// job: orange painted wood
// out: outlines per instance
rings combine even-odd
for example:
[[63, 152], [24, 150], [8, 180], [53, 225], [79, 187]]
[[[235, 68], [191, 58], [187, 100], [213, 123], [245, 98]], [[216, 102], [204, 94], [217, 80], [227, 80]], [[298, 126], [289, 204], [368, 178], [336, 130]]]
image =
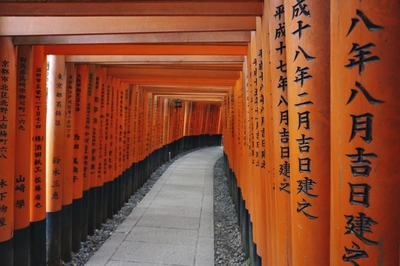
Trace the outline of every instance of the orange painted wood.
[[32, 88], [33, 94], [31, 110], [32, 116], [32, 122], [31, 133], [32, 137], [31, 146], [31, 156], [33, 163], [31, 166], [31, 174], [30, 172], [31, 183], [30, 196], [31, 194], [30, 221], [35, 222], [43, 220], [46, 218], [46, 82], [46, 59], [43, 46], [33, 46], [33, 53], [32, 78]]
[[88, 98], [87, 111], [86, 109], [87, 114], [87, 118], [86, 123], [88, 131], [85, 133], [87, 137], [87, 141], [89, 142], [87, 155], [88, 165], [88, 175], [90, 179], [90, 188], [95, 188], [97, 184], [97, 178], [95, 170], [96, 170], [96, 157], [97, 139], [93, 137], [93, 131], [96, 130], [95, 124], [92, 122], [95, 118], [94, 107], [95, 109], [96, 87], [95, 89], [96, 83], [96, 75], [97, 73], [95, 65], [89, 65], [88, 90]]
[[56, 212], [61, 210], [63, 195], [63, 179], [65, 156], [64, 152], [65, 136], [65, 110], [66, 88], [66, 77], [64, 57], [62, 56], [48, 56], [48, 71], [47, 76], [48, 80], [47, 101], [46, 150], [46, 180], [47, 204], [46, 206], [47, 212]]
[[107, 76], [107, 89], [106, 112], [106, 116], [105, 133], [104, 138], [105, 136], [105, 149], [104, 153], [105, 175], [105, 182], [109, 182], [113, 181], [113, 141], [114, 131], [113, 122], [114, 124], [113, 117], [114, 108], [113, 103], [114, 99], [113, 98], [114, 94], [113, 89], [113, 80], [111, 76]]
[[[246, 113], [244, 112], [246, 103], [245, 98], [246, 100], [243, 84], [243, 72], [240, 79], [237, 82], [235, 88], [237, 91], [237, 104], [238, 124], [237, 122], [238, 128], [237, 136], [238, 138], [239, 151], [237, 154], [233, 152], [230, 153], [233, 158], [229, 160], [236, 175], [237, 183], [238, 183], [238, 187], [242, 188], [243, 170], [247, 165], [240, 163], [248, 156], [247, 149], [247, 141], [246, 128], [247, 124]], [[232, 149], [235, 142], [232, 141]], [[221, 119], [222, 117], [222, 111], [221, 113]]]
[[0, 99], [1, 130], [0, 159], [0, 196], [1, 200], [0, 205], [1, 209], [0, 216], [0, 241], [3, 242], [13, 238], [14, 216], [14, 200], [13, 202], [15, 168], [13, 167], [15, 163], [15, 147], [16, 105], [16, 64], [17, 62], [11, 38], [3, 37], [0, 40], [0, 56], [1, 68], [3, 72], [2, 77], [0, 91], [1, 92]]
[[165, 45], [161, 46], [157, 45], [141, 45], [136, 45], [64, 45], [51, 45], [45, 46], [45, 53], [48, 54], [77, 55], [109, 55], [111, 51], [115, 55], [245, 55], [247, 51], [247, 46], [238, 46], [234, 45], [230, 46], [220, 45], [204, 45], [200, 46], [192, 45]]
[[129, 143], [129, 138], [128, 134], [129, 130], [128, 128], [130, 124], [129, 119], [129, 85], [128, 85], [124, 83], [123, 86], [124, 101], [124, 105], [123, 116], [124, 116], [123, 121], [123, 143], [122, 147], [124, 167], [123, 165], [123, 171], [127, 170], [129, 166], [129, 154], [128, 150], [129, 146], [128, 141]]
[[151, 139], [152, 151], [153, 151], [157, 148], [156, 141], [158, 136], [157, 127], [158, 111], [157, 113], [158, 107], [158, 98], [155, 94], [153, 97], [152, 116], [152, 128]]
[[159, 3], [155, 2], [142, 3], [140, 2], [114, 2], [110, 3], [104, 2], [47, 2], [24, 2], [20, 3], [6, 2], [0, 3], [0, 15], [5, 16], [161, 16], [197, 16], [202, 15], [206, 16], [215, 15], [221, 16], [230, 15], [262, 15], [262, 3], [255, 1], [237, 1], [233, 4], [229, 2], [198, 2], [190, 1], [182, 2], [164, 1]]
[[138, 108], [137, 127], [137, 131], [138, 155], [138, 159], [139, 161], [143, 159], [144, 159], [143, 145], [144, 143], [143, 137], [144, 127], [144, 103], [143, 90], [139, 88], [138, 91], [138, 100], [137, 98]]
[[124, 93], [123, 88], [121, 82], [117, 81], [116, 89], [117, 95], [116, 111], [117, 115], [116, 132], [115, 138], [116, 137], [116, 170], [116, 175], [117, 177], [121, 175], [123, 170], [123, 151], [122, 153], [123, 146], [122, 141], [123, 143], [123, 137], [124, 107]]
[[267, 120], [265, 104], [265, 95], [266, 89], [264, 85], [264, 71], [263, 51], [265, 53], [263, 36], [264, 32], [262, 26], [261, 18], [257, 18], [256, 33], [255, 39], [256, 45], [256, 53], [257, 65], [255, 66], [256, 74], [255, 72], [257, 84], [258, 94], [257, 105], [258, 113], [256, 127], [257, 131], [256, 144], [258, 148], [258, 153], [257, 160], [259, 171], [259, 188], [258, 186], [259, 194], [259, 210], [260, 214], [259, 221], [259, 227], [260, 233], [259, 242], [257, 248], [257, 252], [263, 259], [267, 260], [267, 241], [268, 237], [267, 232], [267, 221], [266, 212], [267, 200], [265, 190], [266, 192], [266, 177], [267, 179], [266, 170], [267, 166], [266, 147], [266, 130], [267, 126], [266, 124]]
[[75, 115], [76, 89], [76, 68], [75, 64], [71, 63], [66, 63], [66, 81], [65, 116], [65, 130], [64, 149], [65, 157], [64, 162], [63, 185], [63, 206], [72, 204], [73, 196], [73, 189], [74, 161], [74, 142], [75, 124], [74, 119]]
[[[163, 132], [162, 130], [164, 122], [163, 117], [163, 113], [164, 101], [163, 97], [158, 97], [158, 102], [157, 109], [158, 107], [157, 113], [158, 111], [157, 120], [157, 142], [158, 148], [162, 148], [164, 143], [163, 142]], [[185, 114], [186, 112], [187, 111], [185, 107]]]
[[73, 199], [78, 199], [82, 198], [83, 192], [89, 189], [89, 179], [87, 174], [84, 170], [85, 166], [84, 159], [86, 142], [85, 144], [86, 120], [86, 113], [88, 93], [87, 94], [88, 82], [88, 65], [77, 65], [76, 87], [76, 91], [74, 117], [75, 124], [74, 135], [74, 151], [73, 174]]
[[30, 188], [31, 186], [30, 173], [32, 161], [31, 160], [31, 151], [30, 151], [32, 139], [31, 131], [32, 123], [32, 115], [31, 111], [32, 105], [32, 66], [33, 52], [31, 46], [18, 46], [17, 67], [17, 85], [16, 89], [17, 93], [16, 110], [16, 115], [15, 148], [18, 153], [16, 153], [15, 161], [14, 200], [14, 230], [16, 230], [28, 227], [30, 222]]
[[189, 86], [193, 85], [200, 86], [231, 86], [235, 85], [236, 81], [229, 79], [194, 79], [178, 78], [174, 79], [162, 78], [156, 78], [152, 79], [146, 78], [142, 78], [121, 78], [121, 80], [130, 84], [143, 85], [162, 85], [166, 86], [171, 85], [185, 85]]
[[153, 101], [154, 101], [152, 93], [147, 93], [146, 96], [146, 121], [146, 131], [145, 136], [146, 144], [146, 156], [150, 154], [152, 151], [152, 131], [153, 111]]
[[262, 55], [263, 65], [264, 89], [265, 87], [264, 95], [265, 101], [263, 105], [265, 114], [266, 124], [265, 128], [266, 162], [266, 185], [265, 189], [266, 199], [266, 210], [265, 208], [266, 218], [267, 242], [267, 255], [262, 260], [263, 265], [272, 265], [276, 264], [276, 223], [275, 208], [276, 204], [275, 199], [275, 191], [274, 162], [273, 149], [274, 145], [273, 132], [273, 108], [274, 110], [271, 90], [272, 92], [272, 87], [269, 81], [271, 80], [271, 75], [270, 52], [272, 48], [270, 45], [270, 37], [269, 39], [270, 29], [269, 24], [272, 23], [267, 14], [269, 6], [268, 1], [265, 1], [264, 8], [264, 15], [262, 18], [262, 27], [263, 51]]
[[101, 79], [99, 79], [99, 89], [98, 104], [99, 110], [98, 108], [99, 113], [98, 120], [98, 138], [99, 144], [98, 151], [98, 155], [97, 172], [99, 180], [99, 186], [103, 186], [106, 181], [107, 183], [105, 170], [106, 164], [105, 159], [106, 159], [104, 154], [106, 149], [105, 130], [105, 126], [106, 120], [105, 116], [107, 111], [106, 106], [107, 97], [106, 92], [107, 77], [105, 68], [101, 68], [99, 72]]
[[291, 224], [291, 205], [290, 196], [291, 191], [290, 182], [290, 169], [289, 147], [288, 128], [289, 124], [288, 117], [288, 94], [286, 73], [287, 69], [286, 65], [289, 60], [286, 56], [285, 41], [285, 24], [291, 23], [286, 21], [282, 12], [283, 6], [283, 0], [269, 0], [268, 16], [270, 17], [269, 25], [271, 72], [271, 79], [270, 88], [272, 96], [273, 116], [272, 134], [274, 143], [273, 150], [274, 173], [273, 171], [276, 210], [275, 216], [276, 222], [276, 265], [292, 265]]
[[[148, 64], [152, 65], [156, 64], [173, 65], [200, 64], [215, 65], [215, 64], [222, 65], [231, 65], [242, 64], [244, 60], [243, 55], [228, 55], [226, 56], [222, 55], [70, 55], [66, 57], [66, 62], [85, 63], [108, 64], [118, 65], [119, 64], [128, 64], [133, 65], [137, 64], [144, 65]], [[16, 40], [17, 36], [13, 39]]]
[[400, 39], [398, 32], [400, 4], [398, 1], [356, 1], [331, 1], [331, 55], [336, 55], [331, 57], [331, 106], [333, 107], [331, 125], [331, 194], [330, 265], [399, 265], [399, 233], [398, 227], [400, 216], [398, 204], [400, 197], [398, 190], [400, 183], [399, 175], [400, 167], [397, 162], [399, 145], [398, 130], [400, 123], [400, 110], [398, 105], [400, 80], [396, 67], [400, 58], [397, 49]]
[[330, 6], [320, 2], [309, 2], [307, 6], [300, 4], [295, 0], [285, 0], [286, 41], [287, 73], [289, 111], [290, 159], [291, 212], [292, 226], [292, 245], [293, 265], [329, 265], [330, 179], [330, 95], [329, 89], [330, 42], [328, 37], [320, 38], [330, 30]]
[[138, 127], [139, 100], [139, 90], [138, 86], [133, 85], [132, 88], [133, 95], [132, 97], [133, 107], [132, 120], [133, 124], [132, 129], [133, 133], [132, 136], [133, 140], [132, 145], [132, 150], [133, 160], [136, 164], [139, 160], [138, 133], [139, 130]]
[[107, 34], [114, 33], [118, 34], [129, 33], [185, 32], [224, 31], [232, 31], [253, 30], [255, 27], [255, 17], [251, 16], [230, 16], [226, 17], [214, 16], [200, 17], [202, 16], [179, 16], [167, 17], [163, 16], [149, 17], [143, 17], [133, 16], [125, 17], [121, 16], [75, 17], [33, 17], [29, 16], [19, 17], [8, 17], [2, 16], [0, 19], [0, 36], [7, 36], [47, 35], [74, 35]]
[[117, 79], [113, 78], [112, 79], [112, 92], [111, 113], [112, 115], [110, 121], [110, 128], [111, 126], [110, 135], [110, 150], [111, 148], [110, 155], [110, 162], [111, 168], [110, 173], [112, 173], [113, 174], [109, 177], [111, 181], [115, 179], [118, 175], [117, 170], [117, 154], [117, 131], [118, 127], [117, 106]]
[[228, 44], [244, 45], [245, 43], [250, 41], [250, 33], [246, 31], [210, 31], [206, 32], [180, 32], [158, 33], [147, 33], [125, 34], [112, 34], [90, 35], [81, 35], [45, 36], [28, 36], [14, 37], [13, 41], [15, 45], [27, 45], [32, 44], [36, 45], [85, 44], [141, 44], [145, 43], [152, 44], [221, 44], [230, 45]]
[[257, 147], [257, 138], [259, 138], [258, 129], [258, 94], [257, 73], [258, 69], [257, 67], [256, 44], [255, 32], [253, 30], [251, 37], [251, 43], [249, 44], [248, 61], [247, 68], [248, 66], [248, 78], [247, 82], [248, 90], [248, 97], [250, 105], [249, 111], [250, 143], [251, 161], [249, 175], [249, 200], [250, 206], [249, 210], [250, 214], [250, 219], [253, 224], [252, 227], [253, 232], [252, 233], [253, 238], [252, 240], [255, 244], [259, 244], [261, 239], [259, 218], [260, 214], [260, 205], [259, 190], [260, 186], [259, 181], [259, 166], [258, 168], [257, 163], [259, 152], [259, 147]]
[[131, 168], [129, 167], [134, 163], [132, 151], [133, 147], [133, 111], [134, 99], [133, 92], [134, 94], [133, 88], [132, 86], [127, 84], [128, 102], [128, 108], [127, 113], [128, 117], [127, 119], [128, 123], [127, 128], [127, 142], [129, 146], [127, 149], [128, 163], [127, 168]]
[[163, 142], [164, 144], [168, 144], [168, 138], [169, 122], [168, 118], [169, 108], [169, 101], [168, 99], [164, 99], [163, 120], [164, 121], [163, 128]]
[[88, 191], [91, 187], [90, 169], [91, 143], [91, 139], [90, 135], [91, 129], [91, 114], [92, 114], [91, 110], [93, 95], [92, 83], [93, 75], [93, 70], [94, 66], [83, 65], [79, 65], [77, 70], [79, 75], [80, 73], [82, 80], [81, 86], [84, 94], [81, 96], [86, 97], [86, 102], [83, 106], [85, 115], [84, 122], [85, 127], [82, 131], [84, 156], [83, 157], [83, 174], [82, 172], [83, 180], [83, 191]]
[[95, 151], [93, 148], [92, 151], [94, 151], [91, 156], [94, 156], [94, 175], [96, 179], [96, 187], [100, 187], [103, 186], [103, 176], [101, 171], [102, 167], [102, 147], [101, 124], [101, 115], [102, 111], [101, 107], [102, 95], [103, 73], [103, 70], [99, 65], [96, 68], [95, 93], [94, 103], [93, 110], [94, 116], [92, 126], [93, 124], [93, 131], [92, 140], [95, 140], [96, 146]]

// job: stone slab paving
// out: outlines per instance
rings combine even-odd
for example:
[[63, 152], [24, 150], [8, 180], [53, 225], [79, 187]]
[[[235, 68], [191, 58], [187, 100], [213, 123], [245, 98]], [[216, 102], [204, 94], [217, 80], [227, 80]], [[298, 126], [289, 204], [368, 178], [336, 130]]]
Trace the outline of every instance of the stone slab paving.
[[139, 204], [113, 234], [93, 256], [86, 265], [91, 266], [153, 266], [157, 265], [192, 266], [214, 266], [213, 180], [213, 165], [223, 155], [222, 146], [201, 149], [190, 153], [176, 160], [164, 173]]

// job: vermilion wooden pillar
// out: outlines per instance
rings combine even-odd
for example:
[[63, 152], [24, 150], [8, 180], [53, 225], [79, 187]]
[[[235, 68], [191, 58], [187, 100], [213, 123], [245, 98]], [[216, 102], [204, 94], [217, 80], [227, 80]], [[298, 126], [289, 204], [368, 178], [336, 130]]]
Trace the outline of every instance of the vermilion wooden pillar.
[[83, 166], [81, 175], [83, 179], [82, 191], [82, 205], [81, 240], [86, 241], [89, 230], [88, 223], [89, 219], [90, 185], [90, 170], [89, 166], [90, 162], [90, 151], [91, 147], [90, 136], [90, 119], [91, 111], [90, 113], [92, 92], [91, 86], [89, 82], [92, 78], [90, 74], [88, 65], [78, 65], [77, 69], [78, 77], [80, 76], [82, 80], [80, 85], [82, 89], [82, 98], [86, 100], [82, 102], [81, 109], [79, 112], [76, 110], [75, 114], [83, 118], [84, 115], [84, 122], [81, 123], [82, 126], [77, 128], [78, 129], [77, 134], [80, 134], [79, 139], [83, 139], [82, 150], [83, 148]]
[[288, 94], [287, 65], [289, 60], [286, 56], [286, 48], [285, 37], [287, 32], [285, 27], [291, 22], [285, 20], [285, 13], [283, 0], [269, 0], [269, 25], [270, 49], [271, 71], [271, 82], [270, 87], [271, 95], [273, 120], [272, 131], [274, 144], [273, 148], [274, 154], [273, 164], [274, 172], [273, 174], [274, 182], [276, 210], [275, 214], [276, 224], [276, 260], [275, 265], [292, 265], [291, 230], [291, 215], [290, 211], [291, 207], [290, 194], [294, 191], [290, 186], [290, 176], [291, 170], [289, 144], [289, 128], [288, 105]]
[[95, 116], [94, 111], [95, 102], [95, 98], [96, 66], [94, 65], [89, 65], [88, 82], [87, 93], [88, 91], [88, 99], [86, 113], [87, 113], [86, 120], [86, 124], [85, 141], [88, 145], [87, 151], [85, 146], [85, 165], [87, 161], [87, 169], [85, 169], [90, 180], [89, 186], [88, 201], [88, 209], [87, 213], [88, 217], [88, 224], [87, 235], [94, 235], [95, 226], [96, 204], [96, 185], [97, 179], [95, 171], [95, 156], [93, 156], [96, 151], [96, 138], [93, 138], [93, 131], [94, 127], [93, 120]]
[[103, 184], [101, 172], [99, 172], [101, 168], [101, 155], [100, 151], [101, 147], [100, 124], [101, 108], [100, 109], [101, 95], [102, 80], [103, 78], [102, 73], [102, 69], [99, 65], [96, 68], [96, 74], [94, 90], [94, 100], [93, 104], [92, 135], [92, 153], [91, 178], [93, 177], [93, 182], [95, 194], [95, 228], [97, 229], [101, 228], [102, 221], [103, 203], [102, 198], [103, 190], [102, 186]]
[[106, 180], [106, 173], [103, 168], [106, 167], [106, 162], [104, 161], [105, 157], [104, 152], [106, 148], [105, 131], [105, 126], [106, 120], [105, 116], [107, 111], [106, 106], [107, 97], [106, 92], [107, 81], [106, 68], [101, 68], [101, 83], [99, 84], [100, 88], [99, 107], [99, 122], [98, 120], [99, 126], [99, 141], [98, 160], [97, 173], [98, 171], [99, 184], [101, 188], [101, 196], [100, 200], [102, 201], [101, 208], [101, 212], [98, 219], [103, 223], [107, 221], [107, 190], [105, 186]]
[[106, 176], [105, 179], [107, 183], [107, 218], [111, 218], [113, 215], [113, 205], [114, 185], [113, 180], [114, 180], [112, 160], [113, 150], [112, 151], [113, 139], [113, 116], [114, 106], [113, 102], [114, 96], [114, 90], [112, 78], [111, 76], [107, 76], [107, 99], [106, 103], [107, 107], [106, 118], [106, 125], [105, 129], [106, 131], [104, 136], [106, 140], [105, 155]]
[[48, 55], [47, 92], [47, 96], [46, 155], [46, 168], [47, 216], [46, 220], [47, 224], [47, 238], [46, 242], [47, 252], [47, 265], [60, 265], [61, 251], [61, 213], [63, 194], [63, 181], [65, 154], [64, 156], [65, 134], [65, 106], [66, 90], [65, 57]]
[[102, 110], [102, 141], [103, 145], [102, 154], [102, 169], [101, 169], [103, 176], [103, 222], [106, 222], [108, 217], [109, 205], [108, 207], [109, 201], [110, 193], [109, 171], [108, 166], [109, 168], [109, 133], [110, 127], [109, 129], [110, 121], [110, 103], [111, 81], [111, 77], [106, 75], [106, 73], [103, 73], [103, 84], [102, 91], [104, 95], [103, 101], [101, 102]]
[[273, 126], [273, 120], [272, 91], [273, 87], [270, 82], [271, 76], [270, 52], [272, 48], [270, 44], [271, 41], [269, 37], [270, 29], [269, 24], [274, 22], [270, 18], [268, 10], [269, 10], [269, 0], [265, 0], [262, 19], [262, 45], [263, 51], [262, 51], [264, 90], [263, 88], [264, 103], [262, 103], [260, 108], [264, 108], [265, 126], [265, 130], [263, 138], [265, 138], [266, 152], [266, 166], [265, 177], [266, 211], [265, 209], [266, 217], [267, 243], [267, 255], [262, 260], [263, 265], [271, 265], [275, 264], [276, 255], [275, 248], [276, 250], [275, 209], [276, 204], [275, 201], [275, 193], [273, 189], [275, 184], [274, 173], [274, 161], [273, 150], [274, 144], [273, 137], [274, 131], [272, 130]]
[[397, 67], [400, 57], [398, 49], [400, 43], [399, 26], [400, 1], [331, 1], [331, 104], [332, 108], [331, 175], [331, 248], [330, 265], [399, 265], [399, 238], [400, 210], [399, 206], [400, 166], [398, 162], [400, 142], [398, 135], [400, 124], [399, 91], [400, 79]]
[[123, 83], [119, 81], [119, 87], [118, 91], [119, 95], [118, 100], [118, 114], [119, 118], [118, 137], [118, 160], [119, 184], [119, 191], [120, 195], [119, 200], [119, 210], [123, 207], [125, 201], [125, 197], [126, 191], [124, 169], [125, 171], [125, 156], [124, 152], [125, 148], [124, 146], [125, 138], [125, 132], [124, 134], [125, 126], [125, 87]]
[[[253, 56], [255, 48], [255, 33], [251, 32], [251, 42], [248, 46], [247, 60], [246, 63], [247, 70], [245, 82], [247, 97], [247, 105], [248, 119], [247, 121], [249, 133], [248, 150], [248, 166], [245, 173], [246, 187], [246, 192], [244, 198], [249, 216], [245, 215], [244, 229], [247, 231], [244, 233], [245, 239], [245, 243], [244, 250], [249, 252], [248, 254], [252, 259], [253, 240], [258, 241], [252, 238], [257, 236], [257, 232], [254, 236], [250, 233], [250, 223], [253, 223], [257, 218], [256, 203], [257, 187], [255, 181], [258, 177], [258, 173], [256, 171], [255, 162], [256, 158], [255, 137], [255, 127], [254, 123], [255, 119], [255, 112], [254, 95], [255, 87], [253, 73]], [[231, 144], [234, 149], [234, 143], [232, 140], [232, 116], [231, 111], [233, 103], [233, 91], [232, 89], [228, 95], [228, 131], [230, 135]]]
[[[263, 228], [265, 225], [263, 221], [263, 204], [261, 188], [262, 188], [260, 171], [261, 173], [261, 138], [260, 134], [261, 124], [261, 120], [259, 104], [260, 98], [260, 86], [261, 80], [259, 77], [259, 55], [256, 32], [252, 32], [252, 35], [250, 47], [250, 53], [249, 60], [250, 58], [249, 79], [250, 95], [252, 119], [251, 123], [252, 131], [252, 139], [251, 143], [252, 151], [252, 167], [251, 182], [252, 192], [251, 190], [253, 205], [253, 213], [251, 213], [251, 217], [252, 241], [255, 243], [250, 246], [252, 251], [252, 260], [255, 265], [261, 264], [260, 260], [261, 250], [265, 250], [264, 245], [265, 237]], [[260, 18], [257, 20], [260, 28]]]
[[31, 178], [30, 201], [30, 219], [31, 223], [30, 227], [31, 235], [31, 265], [44, 265], [46, 262], [46, 82], [46, 59], [43, 46], [33, 46], [32, 84], [33, 92], [31, 114], [32, 112], [32, 122], [31, 133], [32, 137], [31, 146], [31, 156], [32, 160], [30, 178]]
[[14, 265], [29, 265], [30, 261], [30, 199], [31, 201], [30, 192], [31, 181], [30, 179], [31, 151], [31, 136], [32, 114], [31, 110], [32, 102], [32, 46], [19, 46], [17, 60], [17, 98], [16, 131], [15, 135], [16, 139], [16, 143], [15, 147], [16, 151], [15, 165], [14, 196], [14, 205], [15, 209], [14, 216]]
[[138, 180], [139, 176], [138, 171], [138, 146], [137, 142], [138, 126], [137, 122], [138, 123], [137, 119], [139, 110], [138, 107], [138, 93], [139, 95], [138, 86], [136, 85], [132, 85], [132, 117], [132, 125], [131, 130], [132, 128], [132, 158], [134, 165], [133, 187], [133, 193], [135, 193], [139, 187], [138, 186]]
[[76, 66], [72, 63], [66, 63], [66, 79], [65, 112], [65, 137], [64, 150], [65, 156], [64, 165], [63, 188], [62, 226], [61, 233], [61, 257], [63, 261], [71, 261], [72, 243], [72, 229], [73, 211], [72, 206], [73, 194], [74, 156], [74, 140], [75, 118], [74, 120], [76, 89]]
[[124, 126], [123, 134], [124, 132], [123, 151], [124, 165], [123, 169], [124, 173], [124, 185], [125, 195], [124, 202], [128, 202], [129, 199], [132, 193], [131, 192], [131, 178], [129, 170], [130, 166], [130, 125], [130, 106], [131, 102], [130, 97], [130, 93], [129, 84], [124, 83], [124, 123], [123, 122]]
[[330, 29], [330, 6], [321, 1], [313, 1], [301, 2], [294, 0], [285, 0], [285, 15], [287, 72], [289, 123], [290, 165], [292, 249], [293, 258], [292, 265], [329, 265], [330, 179], [330, 92], [329, 87], [330, 45], [328, 33]]
[[112, 217], [116, 212], [115, 205], [115, 195], [114, 197], [115, 189], [115, 184], [114, 179], [116, 171], [115, 168], [115, 122], [116, 124], [115, 117], [116, 117], [115, 104], [116, 95], [115, 88], [115, 78], [111, 78], [110, 83], [110, 112], [109, 137], [108, 172], [109, 174], [108, 179], [110, 183], [109, 187], [108, 204], [108, 218]]
[[135, 95], [135, 86], [133, 85], [129, 85], [130, 100], [129, 119], [130, 124], [129, 128], [130, 144], [130, 149], [128, 149], [129, 154], [130, 158], [130, 175], [129, 177], [131, 181], [130, 186], [131, 184], [131, 195], [135, 193], [136, 189], [135, 188], [136, 175], [135, 173], [136, 163], [134, 151], [135, 147], [135, 129], [136, 125], [135, 116], [136, 100]]
[[16, 57], [11, 38], [5, 37], [0, 37], [0, 60], [1, 68], [0, 93], [0, 170], [0, 255], [2, 263], [6, 265], [13, 265], [13, 239], [14, 217], [14, 188], [15, 142], [16, 112]]
[[122, 180], [122, 175], [123, 163], [122, 152], [123, 130], [123, 114], [124, 98], [124, 94], [123, 89], [119, 80], [117, 80], [116, 91], [117, 92], [116, 97], [116, 137], [116, 151], [115, 155], [116, 165], [116, 171], [117, 169], [116, 176], [117, 185], [116, 194], [117, 210], [121, 209], [123, 205], [124, 193], [123, 195], [124, 190], [121, 186]]
[[113, 129], [113, 136], [114, 134], [113, 141], [113, 171], [114, 177], [113, 175], [114, 189], [114, 213], [117, 213], [119, 209], [119, 197], [120, 193], [118, 183], [119, 179], [118, 179], [120, 172], [119, 174], [118, 161], [118, 155], [119, 143], [118, 139], [119, 135], [119, 106], [118, 102], [119, 94], [119, 84], [118, 79], [114, 78], [113, 80], [114, 88], [114, 97], [113, 102], [114, 108], [113, 117], [114, 115], [113, 124], [114, 122]]
[[[83, 205], [83, 191], [88, 191], [88, 184], [89, 179], [87, 175], [84, 171], [85, 141], [86, 113], [87, 97], [88, 69], [87, 65], [77, 65], [76, 84], [76, 88], [74, 112], [74, 119], [75, 123], [74, 132], [74, 143], [73, 166], [73, 175], [72, 179], [73, 185], [73, 192], [72, 237], [72, 251], [75, 252], [80, 249], [81, 238], [83, 227], [82, 211]], [[87, 226], [85, 230], [85, 234], [87, 231]], [[83, 188], [85, 183], [85, 189]]]
[[258, 160], [258, 166], [260, 170], [260, 179], [259, 183], [260, 185], [259, 189], [260, 193], [260, 235], [261, 233], [260, 243], [258, 243], [258, 254], [262, 257], [262, 261], [267, 260], [267, 243], [268, 239], [267, 230], [267, 196], [266, 191], [272, 189], [267, 186], [267, 142], [266, 131], [268, 127], [267, 122], [268, 122], [266, 100], [266, 94], [267, 88], [263, 84], [269, 84], [268, 82], [264, 82], [265, 78], [264, 75], [265, 71], [265, 67], [263, 55], [265, 51], [264, 41], [264, 31], [261, 18], [257, 18], [256, 25], [256, 55], [257, 61], [256, 70], [257, 70], [256, 74], [258, 89], [258, 99], [257, 103], [258, 113], [258, 120], [256, 124], [258, 131], [258, 136], [257, 145], [259, 149]]

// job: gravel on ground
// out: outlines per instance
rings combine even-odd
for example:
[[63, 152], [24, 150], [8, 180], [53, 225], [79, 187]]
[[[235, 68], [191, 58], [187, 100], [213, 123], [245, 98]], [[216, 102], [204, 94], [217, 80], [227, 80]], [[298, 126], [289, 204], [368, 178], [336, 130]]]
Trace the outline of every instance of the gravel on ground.
[[223, 266], [233, 266], [246, 265], [246, 260], [243, 248], [236, 210], [232, 199], [229, 193], [228, 182], [225, 171], [224, 157], [221, 157], [214, 166], [214, 240], [215, 260], [214, 265]]

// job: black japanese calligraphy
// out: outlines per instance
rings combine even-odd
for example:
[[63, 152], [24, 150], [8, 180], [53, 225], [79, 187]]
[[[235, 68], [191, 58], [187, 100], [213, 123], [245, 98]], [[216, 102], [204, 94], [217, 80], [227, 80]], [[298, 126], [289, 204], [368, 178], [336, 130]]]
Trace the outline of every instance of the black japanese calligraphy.
[[354, 217], [353, 215], [345, 215], [346, 219], [348, 220], [347, 223], [346, 230], [345, 234], [352, 234], [354, 235], [364, 243], [368, 245], [376, 245], [379, 243], [368, 239], [363, 235], [368, 234], [372, 234], [371, 226], [377, 224], [377, 222], [372, 219], [361, 212], [358, 212], [359, 216]]
[[301, 202], [298, 202], [298, 208], [296, 209], [297, 213], [303, 213], [308, 219], [313, 220], [318, 218], [318, 216], [314, 216], [306, 212], [305, 209], [312, 207], [312, 205], [304, 199], [303, 198]]

